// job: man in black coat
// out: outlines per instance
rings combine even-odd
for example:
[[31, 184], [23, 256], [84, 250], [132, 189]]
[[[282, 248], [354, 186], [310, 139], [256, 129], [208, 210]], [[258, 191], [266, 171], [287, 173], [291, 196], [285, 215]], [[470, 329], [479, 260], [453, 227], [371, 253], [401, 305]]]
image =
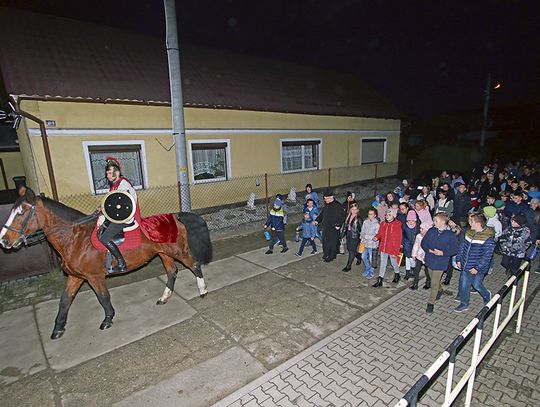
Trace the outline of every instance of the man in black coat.
[[333, 194], [330, 190], [326, 190], [323, 195], [325, 203], [325, 205], [321, 212], [315, 221], [316, 224], [321, 223], [322, 225], [322, 234], [323, 260], [326, 262], [330, 262], [336, 258], [339, 250], [339, 234], [341, 226], [344, 220], [344, 212], [341, 204], [333, 198]]
[[454, 209], [453, 214], [459, 221], [461, 226], [468, 225], [468, 213], [472, 207], [471, 197], [467, 191], [466, 186], [462, 183], [456, 182], [457, 192], [454, 198]]

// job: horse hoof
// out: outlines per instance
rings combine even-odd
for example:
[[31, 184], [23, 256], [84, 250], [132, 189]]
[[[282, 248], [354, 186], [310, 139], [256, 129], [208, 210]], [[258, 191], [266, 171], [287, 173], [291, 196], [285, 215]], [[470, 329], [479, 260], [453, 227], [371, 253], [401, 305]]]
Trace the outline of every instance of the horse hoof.
[[103, 321], [100, 326], [100, 330], [103, 330], [108, 329], [112, 327], [113, 323], [112, 321]]
[[167, 303], [167, 302], [168, 301], [164, 300], [159, 299], [158, 301], [157, 299], [156, 305], [163, 305]]
[[50, 338], [53, 340], [61, 338], [65, 332], [65, 330], [60, 330], [62, 331], [53, 331]]

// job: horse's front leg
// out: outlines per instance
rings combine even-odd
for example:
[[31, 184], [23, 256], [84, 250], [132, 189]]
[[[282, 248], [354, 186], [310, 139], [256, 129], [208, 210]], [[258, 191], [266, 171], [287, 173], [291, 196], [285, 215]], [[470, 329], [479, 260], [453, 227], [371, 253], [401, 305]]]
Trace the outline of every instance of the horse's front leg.
[[111, 302], [110, 295], [105, 283], [105, 274], [100, 274], [92, 278], [88, 278], [88, 282], [93, 289], [100, 304], [103, 308], [105, 313], [105, 317], [100, 326], [101, 331], [102, 330], [110, 328], [113, 324], [113, 319], [115, 312]]
[[67, 320], [67, 315], [74, 298], [82, 284], [84, 280], [80, 278], [68, 275], [65, 289], [61, 297], [59, 304], [59, 308], [58, 313], [56, 317], [53, 331], [51, 335], [51, 339], [59, 339], [63, 335], [65, 331], [65, 327]]
[[173, 258], [160, 253], [159, 255], [166, 270], [168, 279], [167, 280], [166, 286], [162, 295], [156, 302], [157, 305], [161, 305], [165, 304], [172, 295], [177, 276], [177, 267], [175, 263]]

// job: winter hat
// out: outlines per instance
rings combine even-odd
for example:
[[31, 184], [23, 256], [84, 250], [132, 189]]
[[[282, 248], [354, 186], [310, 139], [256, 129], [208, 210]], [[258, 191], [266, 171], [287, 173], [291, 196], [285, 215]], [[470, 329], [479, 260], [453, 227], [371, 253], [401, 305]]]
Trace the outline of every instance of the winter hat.
[[276, 207], [281, 208], [283, 206], [283, 202], [279, 199], [277, 199], [275, 200], [273, 205]]
[[415, 211], [413, 210], [409, 210], [406, 219], [408, 221], [415, 221], [417, 220], [417, 216]]
[[493, 206], [487, 206], [483, 208], [483, 211], [487, 218], [493, 218], [496, 214], [497, 211], [495, 207]]
[[496, 200], [494, 204], [494, 207], [497, 209], [499, 209], [505, 206], [504, 202], [501, 200]]
[[331, 197], [333, 196], [333, 192], [330, 190], [328, 189], [324, 191], [323, 196], [324, 197]]
[[513, 216], [512, 219], [513, 220], [520, 226], [522, 226], [526, 224], [526, 218], [525, 216], [520, 214], [517, 214]]
[[386, 214], [391, 213], [394, 218], [397, 217], [397, 209], [395, 208], [390, 208], [386, 210], [385, 213]]
[[426, 222], [422, 222], [420, 226], [420, 228], [421, 228], [425, 230], [429, 230], [433, 225], [432, 223]]

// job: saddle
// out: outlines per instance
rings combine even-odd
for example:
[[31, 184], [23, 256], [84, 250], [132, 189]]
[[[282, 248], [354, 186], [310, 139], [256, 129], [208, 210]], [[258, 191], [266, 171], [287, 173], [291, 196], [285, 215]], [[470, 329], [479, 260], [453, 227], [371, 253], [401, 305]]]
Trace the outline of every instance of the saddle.
[[[124, 250], [134, 249], [140, 246], [142, 241], [140, 228], [137, 223], [134, 229], [132, 225], [125, 228], [115, 236], [112, 241], [117, 245], [121, 252], [124, 252]], [[98, 235], [100, 228], [97, 224], [93, 231], [91, 235], [91, 242], [94, 247], [95, 248], [100, 251], [107, 251], [107, 255], [110, 256], [107, 248], [98, 240]]]

